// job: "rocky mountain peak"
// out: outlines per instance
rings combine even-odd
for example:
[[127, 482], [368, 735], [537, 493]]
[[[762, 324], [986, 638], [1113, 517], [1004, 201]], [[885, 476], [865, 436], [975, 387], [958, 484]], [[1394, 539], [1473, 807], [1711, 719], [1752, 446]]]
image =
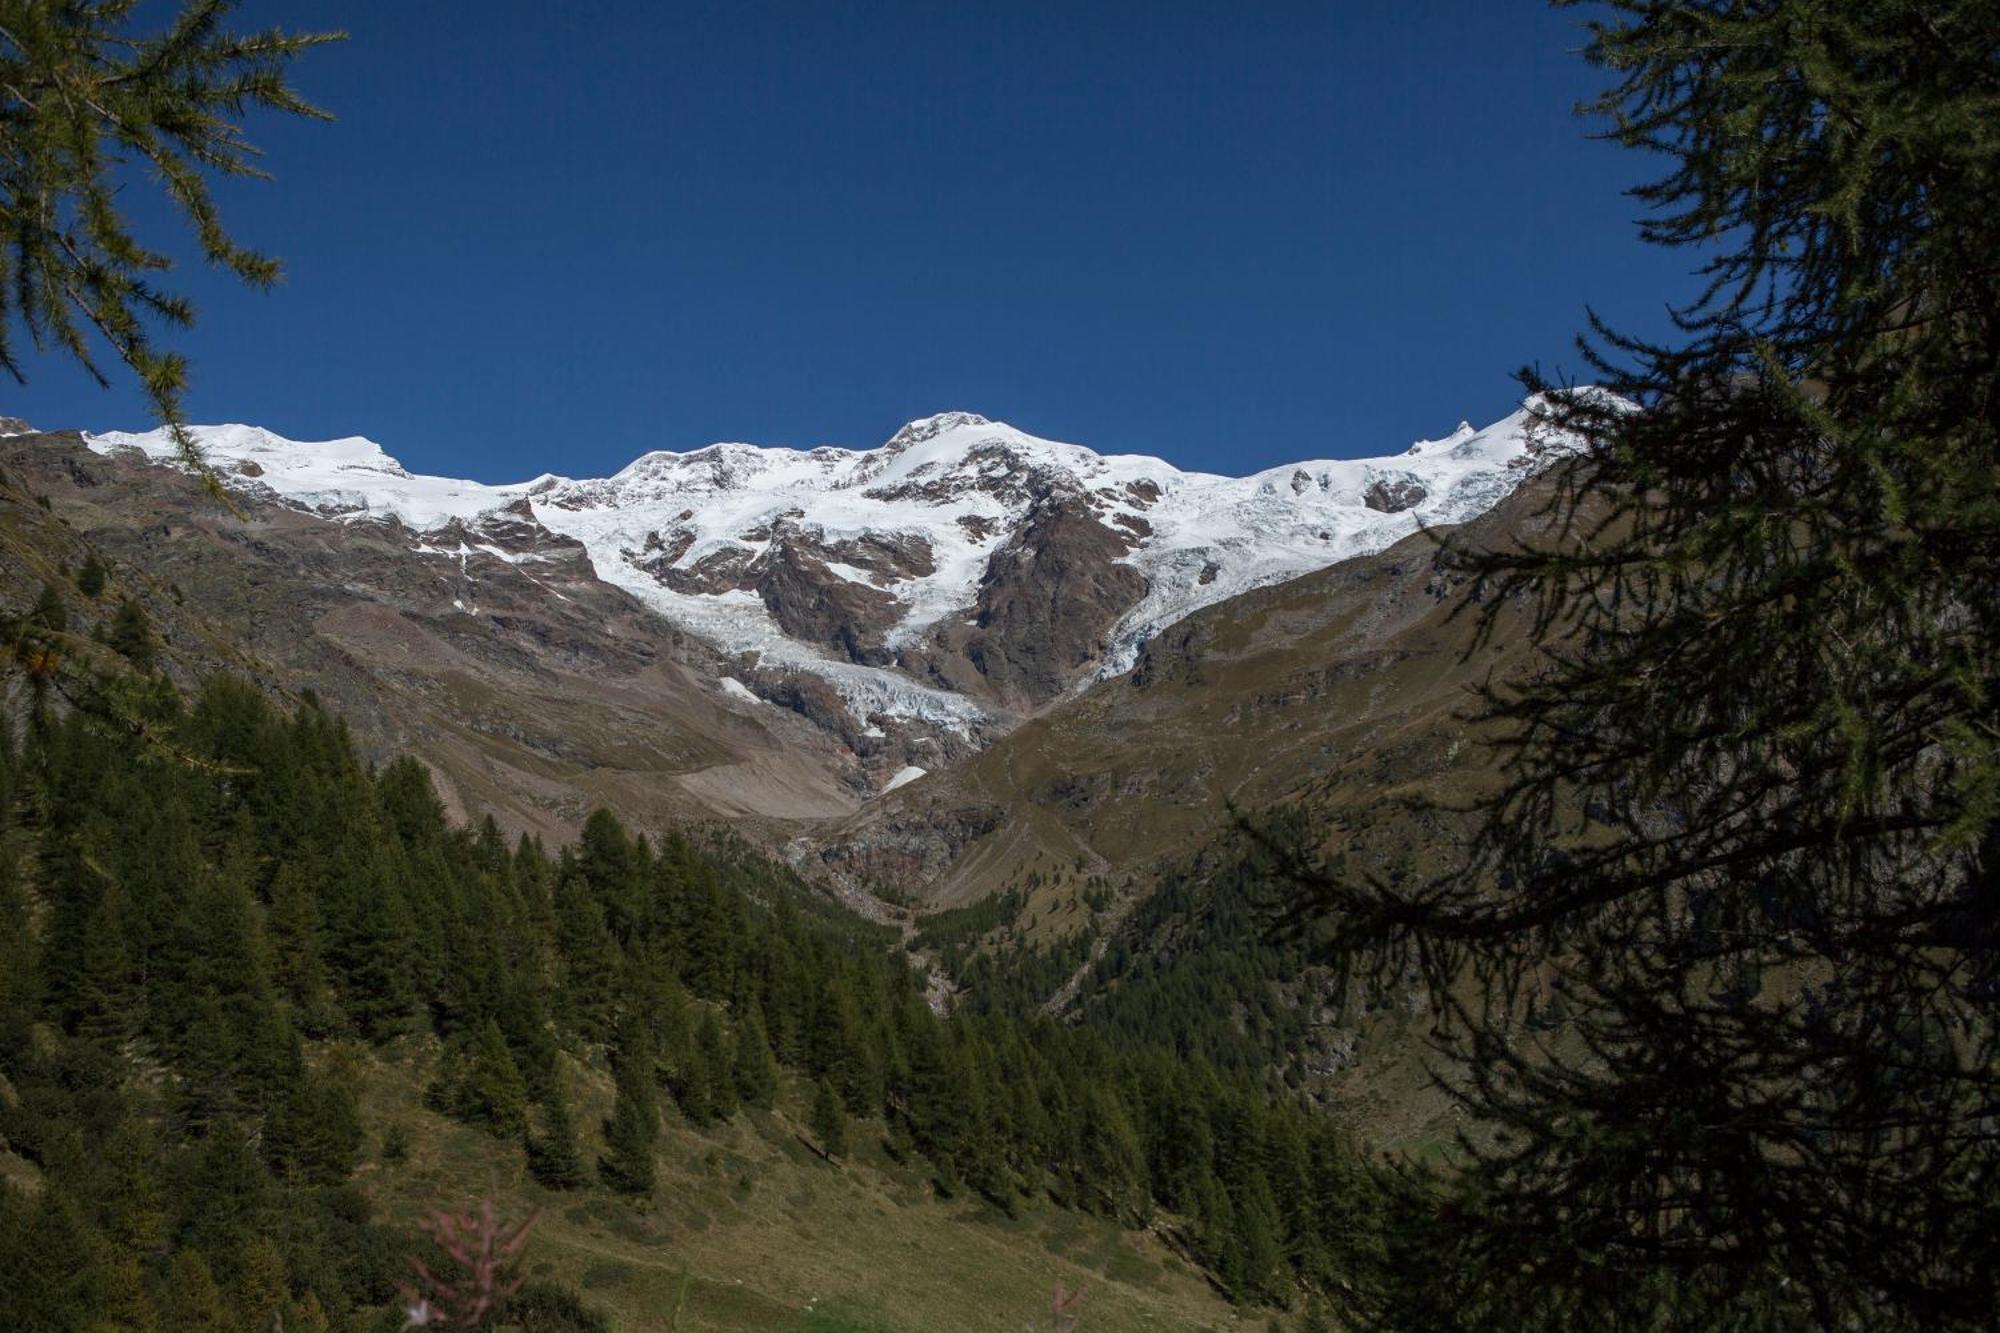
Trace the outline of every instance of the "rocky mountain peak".
[[988, 426], [994, 424], [987, 418], [975, 413], [964, 411], [948, 411], [907, 422], [886, 442], [885, 449], [895, 453], [912, 445], [929, 441], [947, 432], [970, 427]]
[[[1142, 644], [1196, 609], [1387, 546], [1421, 526], [1460, 522], [1491, 509], [1546, 458], [1526, 409], [1481, 430], [1465, 426], [1394, 458], [1301, 461], [1240, 478], [1183, 471], [1156, 457], [1101, 454], [958, 410], [911, 421], [879, 449], [775, 448], [739, 443], [646, 453], [609, 478], [493, 485], [410, 474], [369, 440], [297, 443], [251, 427], [197, 428], [196, 435], [227, 485], [340, 522], [396, 522], [416, 559], [451, 561], [464, 580], [480, 578], [478, 555], [535, 577], [577, 561], [728, 661], [730, 678], [772, 700], [806, 701], [812, 717], [850, 739], [897, 734], [955, 747], [1133, 663]], [[89, 437], [99, 452], [135, 451], [171, 465], [172, 442], [158, 433]], [[464, 606], [480, 605], [475, 587], [459, 589]]]

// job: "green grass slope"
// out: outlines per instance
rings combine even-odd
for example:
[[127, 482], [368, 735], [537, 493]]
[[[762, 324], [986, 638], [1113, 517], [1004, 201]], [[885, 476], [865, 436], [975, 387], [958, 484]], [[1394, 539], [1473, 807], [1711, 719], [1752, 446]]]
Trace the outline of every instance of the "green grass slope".
[[[413, 1228], [426, 1209], [496, 1202], [505, 1217], [540, 1211], [522, 1262], [529, 1277], [560, 1280], [614, 1319], [620, 1332], [773, 1330], [803, 1333], [928, 1333], [932, 1330], [1003, 1333], [1047, 1327], [1054, 1284], [1083, 1289], [1084, 1331], [1267, 1329], [1273, 1312], [1233, 1308], [1157, 1237], [1054, 1207], [1030, 1205], [1013, 1219], [975, 1201], [937, 1198], [923, 1173], [892, 1161], [880, 1148], [880, 1123], [858, 1122], [851, 1129], [853, 1160], [829, 1164], [802, 1139], [808, 1096], [789, 1085], [774, 1111], [747, 1111], [714, 1130], [698, 1131], [674, 1118], [659, 1155], [659, 1184], [651, 1196], [637, 1202], [594, 1186], [564, 1193], [544, 1189], [528, 1176], [521, 1148], [425, 1108], [420, 1093], [430, 1074], [424, 1053], [405, 1048], [395, 1058], [365, 1062], [362, 1104], [369, 1125], [395, 1128], [406, 1145], [403, 1161], [381, 1161], [379, 1134], [356, 1178], [389, 1221]], [[612, 1105], [609, 1075], [571, 1065], [580, 1133], [588, 1158], [601, 1146], [596, 1126]]]

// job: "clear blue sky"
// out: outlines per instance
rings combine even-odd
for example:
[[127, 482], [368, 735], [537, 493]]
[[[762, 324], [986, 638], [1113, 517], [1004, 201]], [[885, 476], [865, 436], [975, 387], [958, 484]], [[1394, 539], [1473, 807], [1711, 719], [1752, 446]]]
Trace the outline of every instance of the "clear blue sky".
[[[1578, 15], [1529, 0], [1412, 0], [1408, 3], [843, 3], [244, 0], [241, 22], [349, 28], [352, 40], [308, 57], [297, 81], [340, 118], [334, 125], [252, 124], [278, 180], [228, 188], [225, 211], [240, 237], [286, 258], [287, 284], [253, 294], [195, 266], [177, 275], [199, 300], [192, 417], [260, 423], [297, 438], [369, 434], [414, 469], [493, 480], [606, 473], [648, 448], [689, 448], [715, 440], [873, 446], [909, 417], [961, 407], [1104, 450], [1160, 453], [1183, 466], [1237, 473], [1301, 457], [1373, 455], [1511, 410], [1515, 366], [1569, 367], [1587, 303], [1628, 327], [1659, 332], [1666, 300], [1688, 294], [1690, 258], [1641, 247], [1623, 189], [1658, 166], [1587, 138], [1571, 107], [1602, 79], [1578, 58]], [[143, 403], [45, 359], [0, 405], [43, 426], [141, 426]]]

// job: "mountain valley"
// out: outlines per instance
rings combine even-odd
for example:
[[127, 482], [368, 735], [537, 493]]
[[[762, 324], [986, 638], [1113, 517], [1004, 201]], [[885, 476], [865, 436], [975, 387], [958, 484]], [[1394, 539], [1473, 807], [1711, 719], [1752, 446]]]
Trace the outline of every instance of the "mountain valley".
[[572, 827], [597, 799], [639, 815], [702, 812], [770, 827], [840, 818], [924, 774], [951, 769], [1022, 725], [1127, 672], [1189, 614], [1392, 545], [1418, 529], [1477, 517], [1507, 495], [1548, 456], [1524, 410], [1482, 431], [1467, 427], [1381, 460], [1288, 465], [1242, 479], [1183, 473], [1156, 459], [1102, 456], [958, 412], [910, 423], [877, 450], [792, 450], [733, 445], [643, 456], [611, 479], [495, 486], [411, 475], [365, 439], [301, 445], [248, 426], [195, 429], [242, 517], [227, 512], [169, 463], [165, 435], [14, 436], [12, 458], [62, 515], [113, 553], [176, 587], [193, 611], [247, 624], [246, 646], [329, 699], [349, 704], [389, 690], [402, 706], [352, 709], [400, 731], [363, 739], [382, 754], [407, 745], [429, 761], [460, 808], [493, 808], [511, 827]]
[[[1461, 709], [1471, 680], [1523, 658], [1507, 635], [1473, 655], [1467, 614], [1481, 595], [1440, 558], [1440, 533], [1499, 544], [1533, 532], [1550, 450], [1524, 411], [1482, 432], [1467, 428], [1388, 461], [1297, 465], [1243, 480], [1182, 475], [1156, 460], [1100, 457], [959, 413], [911, 424], [879, 451], [758, 451], [742, 445], [646, 456], [611, 480], [490, 487], [410, 476], [365, 440], [302, 446], [241, 426], [200, 432], [227, 499], [168, 461], [162, 438], [13, 431], [0, 440], [0, 564], [8, 600], [27, 605], [95, 560], [150, 621], [163, 676], [194, 698], [219, 671], [315, 712], [333, 709], [372, 764], [419, 758], [448, 818], [567, 844], [600, 807], [661, 838], [742, 839], [787, 863], [811, 891], [853, 910], [924, 980], [927, 1007], [974, 1022], [1114, 1035], [1119, 1051], [1182, 1045], [1233, 1079], [1298, 1089], [1378, 1149], [1435, 1151], [1451, 1132], [1408, 1012], [1334, 1018], [1325, 978], [1296, 946], [1267, 943], [1257, 873], [1231, 827], [1236, 813], [1310, 808], [1336, 848], [1382, 867], [1457, 836], [1386, 812], [1402, 792], [1473, 780]], [[632, 1282], [609, 1303], [629, 1315], [673, 1288], [664, 1252], [704, 1265], [692, 1297], [718, 1328], [751, 1327], [807, 1292], [804, 1269], [732, 1294], [721, 1274], [774, 1221], [742, 1182], [819, 1198], [826, 1188], [787, 1149], [813, 1088], [787, 1074], [774, 1110], [719, 1128], [687, 1108], [700, 1156], [671, 1160], [676, 1187], [727, 1222], [713, 1238], [581, 1203], [544, 1228], [567, 1280]], [[420, 1154], [508, 1200], [554, 1202], [519, 1159], [485, 1153], [482, 1133], [411, 1099], [412, 1080], [451, 1078], [464, 1035], [437, 1049], [399, 1039], [363, 1066], [371, 1112], [414, 1133]], [[1233, 1253], [1189, 1223], [1152, 1237], [1112, 1230], [1091, 1243], [1113, 1258], [1096, 1325], [1140, 1326], [1166, 1303], [1191, 1320], [1204, 1305], [1184, 1263]], [[887, 1245], [953, 1196], [951, 1168], [930, 1187], [893, 1144], [837, 1187]], [[1010, 1285], [995, 1315], [1019, 1306], [1036, 1263], [976, 1208], [946, 1227]], [[924, 1291], [867, 1268], [819, 1280], [841, 1305], [871, 1308]], [[612, 1089], [584, 1046], [540, 1077], [601, 1109]], [[377, 1202], [406, 1217], [439, 1182], [425, 1166]], [[1008, 1228], [1068, 1236], [1066, 1213], [1030, 1210]], [[1066, 1242], [1049, 1240], [1063, 1271], [1088, 1276]], [[860, 1084], [848, 1095], [861, 1115], [882, 1096]], [[979, 1185], [989, 1199], [1014, 1200], [1015, 1185]]]

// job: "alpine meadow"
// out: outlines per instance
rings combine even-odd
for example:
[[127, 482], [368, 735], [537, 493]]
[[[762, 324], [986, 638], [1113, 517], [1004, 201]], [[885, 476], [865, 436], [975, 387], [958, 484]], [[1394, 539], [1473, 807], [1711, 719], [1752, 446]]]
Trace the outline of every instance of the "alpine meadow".
[[[0, 1328], [28, 1333], [770, 1330], [822, 1333], [1986, 1330], [2000, 1312], [2000, 0], [1567, 0], [1436, 13], [1323, 6], [790, 4], [363, 6], [336, 0], [0, 0], [0, 579]], [[1068, 418], [1103, 448], [1039, 433]]]

